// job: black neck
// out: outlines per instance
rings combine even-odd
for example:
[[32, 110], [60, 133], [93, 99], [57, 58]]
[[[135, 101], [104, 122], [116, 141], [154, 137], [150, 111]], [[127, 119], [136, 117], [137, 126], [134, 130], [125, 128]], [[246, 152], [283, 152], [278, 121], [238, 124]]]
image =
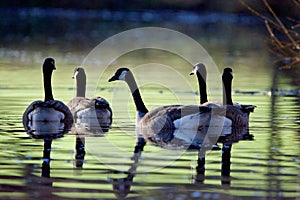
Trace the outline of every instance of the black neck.
[[222, 76], [223, 84], [224, 88], [223, 93], [223, 104], [226, 105], [233, 105], [232, 96], [232, 78], [230, 78]]
[[86, 77], [84, 76], [79, 76], [79, 78], [78, 76], [76, 80], [77, 88], [76, 93], [76, 97], [85, 97], [86, 89]]
[[197, 71], [196, 75], [197, 75], [198, 82], [200, 95], [200, 104], [202, 104], [206, 102], [208, 102], [207, 95], [206, 79], [206, 74], [203, 74], [203, 77], [200, 73], [200, 72]]
[[54, 100], [52, 92], [52, 87], [51, 83], [52, 71], [47, 71], [49, 72], [43, 72], [44, 84], [44, 89], [45, 97], [44, 101], [47, 101]]
[[144, 103], [141, 96], [135, 80], [133, 75], [129, 70], [126, 75], [125, 81], [126, 81], [130, 89], [135, 103], [136, 109], [138, 111], [143, 113], [147, 113], [148, 111], [144, 104]]

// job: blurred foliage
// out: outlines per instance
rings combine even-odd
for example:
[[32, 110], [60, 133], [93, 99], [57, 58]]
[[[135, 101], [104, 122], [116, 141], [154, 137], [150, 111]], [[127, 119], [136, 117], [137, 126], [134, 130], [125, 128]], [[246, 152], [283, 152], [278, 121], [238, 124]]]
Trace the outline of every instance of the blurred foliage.
[[[261, 4], [267, 9], [268, 13], [261, 12], [260, 10], [247, 4], [244, 0], [241, 0], [241, 3], [251, 12], [259, 17], [264, 21], [267, 31], [269, 35], [268, 43], [270, 52], [276, 57], [275, 62], [275, 66], [279, 67], [279, 69], [291, 69], [292, 74], [295, 78], [297, 82], [300, 82], [300, 74], [299, 70], [300, 66], [300, 24], [299, 13], [297, 17], [291, 13], [287, 12], [285, 16], [280, 17], [273, 8], [269, 1], [270, 0], [261, 0]], [[300, 0], [291, 0], [295, 9], [300, 13]]]

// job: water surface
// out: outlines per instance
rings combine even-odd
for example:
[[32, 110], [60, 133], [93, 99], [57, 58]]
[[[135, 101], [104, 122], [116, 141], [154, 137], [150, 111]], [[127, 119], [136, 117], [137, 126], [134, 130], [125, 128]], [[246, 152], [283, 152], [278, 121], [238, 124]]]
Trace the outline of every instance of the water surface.
[[[242, 26], [235, 23], [172, 23], [154, 21], [141, 24], [139, 22], [127, 24], [122, 21], [113, 22], [90, 20], [88, 25], [83, 17], [76, 20], [65, 18], [67, 26], [61, 31], [65, 34], [58, 34], [52, 30], [44, 36], [47, 28], [34, 24], [42, 21], [54, 26], [61, 16], [49, 17], [47, 22], [44, 15], [29, 16], [25, 14], [16, 16], [32, 22], [28, 37], [14, 32], [5, 35], [0, 51], [1, 84], [0, 107], [0, 150], [0, 199], [28, 199], [32, 198], [45, 199], [113, 199], [118, 198], [139, 199], [237, 199], [241, 198], [256, 199], [296, 199], [299, 195], [299, 130], [300, 118], [299, 95], [287, 95], [294, 89], [298, 89], [284, 73], [274, 71], [269, 59], [262, 34], [256, 24]], [[205, 176], [203, 182], [196, 181], [197, 152], [169, 153], [167, 157], [154, 157], [162, 149], [146, 144], [140, 159], [132, 159], [135, 142], [135, 112], [127, 86], [123, 83], [112, 84], [102, 81], [97, 87], [96, 93], [110, 101], [114, 113], [114, 122], [110, 131], [100, 138], [90, 135], [85, 136], [86, 145], [95, 140], [99, 143], [100, 157], [92, 153], [98, 148], [87, 145], [85, 157], [82, 151], [83, 138], [79, 139], [75, 132], [71, 132], [58, 139], [53, 140], [50, 148], [50, 142], [31, 138], [24, 131], [21, 120], [24, 110], [32, 101], [43, 98], [41, 67], [44, 57], [52, 56], [56, 59], [57, 69], [53, 75], [53, 87], [54, 97], [66, 103], [74, 97], [74, 83], [71, 77], [75, 66], [80, 65], [89, 51], [105, 38], [121, 31], [143, 25], [152, 25], [172, 28], [187, 34], [202, 44], [207, 50], [221, 70], [226, 66], [232, 66], [234, 71], [233, 100], [242, 104], [253, 104], [257, 106], [250, 118], [250, 132], [254, 140], [240, 140], [232, 145], [229, 181], [225, 181], [221, 175], [222, 150], [211, 151], [206, 155]], [[181, 89], [181, 83], [171, 89], [154, 83], [141, 86], [141, 92], [148, 108], [177, 103], [176, 95], [183, 95], [185, 104], [198, 104], [196, 77], [189, 77], [190, 68], [174, 58], [168, 62], [189, 80], [192, 87], [188, 90]], [[169, 73], [152, 68], [146, 73], [136, 73], [138, 81], [159, 77], [172, 80]], [[118, 63], [129, 65], [152, 59], [150, 52], [129, 59], [121, 58]], [[103, 79], [107, 80], [118, 66], [116, 64], [103, 75]], [[278, 89], [282, 92], [269, 93], [271, 88]], [[25, 30], [24, 24], [18, 24], [17, 28]], [[86, 37], [86, 33], [93, 34], [94, 37]], [[7, 21], [16, 23], [14, 17]]]

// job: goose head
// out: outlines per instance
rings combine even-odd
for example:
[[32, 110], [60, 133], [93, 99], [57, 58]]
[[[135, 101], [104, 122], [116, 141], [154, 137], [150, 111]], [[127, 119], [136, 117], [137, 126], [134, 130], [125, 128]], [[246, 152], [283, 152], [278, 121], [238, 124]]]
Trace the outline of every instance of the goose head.
[[223, 72], [222, 78], [225, 83], [229, 82], [227, 81], [232, 81], [233, 77], [233, 73], [231, 68], [225, 68]]
[[222, 78], [224, 89], [225, 90], [223, 94], [223, 103], [227, 105], [233, 105], [232, 96], [231, 97], [232, 93], [231, 95], [232, 89], [232, 81], [233, 77], [232, 70], [231, 68], [225, 68], [223, 72]]
[[55, 60], [52, 58], [46, 58], [43, 64], [43, 72], [46, 73], [52, 73], [52, 71], [56, 69], [55, 64]]
[[207, 74], [206, 70], [205, 65], [201, 63], [197, 63], [197, 64], [193, 66], [193, 69], [190, 74], [191, 75], [199, 74], [200, 75], [204, 78], [205, 78]]
[[126, 79], [126, 75], [128, 74], [129, 70], [128, 68], [119, 68], [114, 75], [115, 76], [112, 76], [108, 81], [108, 82], [117, 81], [115, 80], [120, 80], [125, 81]]
[[84, 69], [81, 67], [77, 67], [74, 69], [74, 73], [72, 77], [74, 79], [86, 78], [86, 75]]
[[74, 73], [72, 77], [74, 79], [76, 79], [77, 88], [76, 93], [77, 93], [76, 96], [79, 97], [85, 97], [86, 89], [86, 76], [84, 68], [80, 67], [76, 67], [74, 70]]

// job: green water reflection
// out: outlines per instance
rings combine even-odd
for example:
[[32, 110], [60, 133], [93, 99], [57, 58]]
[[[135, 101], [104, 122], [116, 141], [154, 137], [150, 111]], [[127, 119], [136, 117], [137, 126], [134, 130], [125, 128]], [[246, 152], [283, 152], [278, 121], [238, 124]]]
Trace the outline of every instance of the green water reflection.
[[[120, 85], [119, 99], [115, 99], [110, 103], [115, 114], [112, 129], [102, 139], [111, 143], [103, 147], [103, 160], [89, 153], [88, 148], [81, 168], [74, 165], [76, 151], [76, 133], [68, 133], [62, 138], [53, 140], [48, 171], [50, 178], [42, 177], [44, 168], [42, 169], [44, 145], [43, 141], [30, 138], [23, 130], [21, 120], [24, 110], [32, 101], [43, 98], [41, 67], [44, 57], [52, 56], [56, 59], [57, 69], [52, 77], [54, 97], [66, 103], [74, 96], [74, 82], [71, 78], [74, 67], [80, 65], [87, 54], [97, 44], [107, 37], [129, 28], [137, 27], [141, 24], [131, 24], [104, 22], [100, 25], [96, 21], [92, 21], [83, 28], [83, 24], [67, 21], [76, 28], [68, 30], [63, 29], [63, 36], [51, 31], [48, 36], [42, 37], [38, 30], [33, 30], [34, 34], [29, 36], [28, 40], [22, 40], [22, 36], [17, 35], [5, 36], [0, 51], [0, 125], [0, 199], [30, 198], [47, 199], [53, 198], [92, 199], [112, 199], [119, 197], [149, 199], [221, 199], [246, 197], [250, 199], [269, 197], [274, 199], [299, 197], [299, 132], [300, 118], [299, 97], [287, 96], [268, 96], [270, 87], [289, 90], [296, 88], [283, 73], [273, 71], [260, 30], [254, 26], [243, 26], [232, 24], [216, 24], [204, 25], [165, 23], [143, 24], [173, 28], [191, 36], [202, 44], [212, 57], [221, 71], [226, 66], [232, 66], [234, 73], [234, 101], [244, 104], [255, 104], [257, 108], [250, 118], [250, 133], [254, 135], [254, 141], [241, 141], [232, 145], [231, 158], [231, 183], [223, 185], [221, 179], [221, 151], [210, 151], [206, 158], [205, 179], [203, 183], [194, 183], [197, 152], [186, 152], [174, 161], [170, 162], [173, 158], [157, 159], [150, 156], [160, 149], [147, 144], [142, 155], [143, 165], [138, 166], [132, 158], [135, 141], [134, 121], [135, 111], [126, 86]], [[148, 108], [177, 103], [176, 94], [183, 95], [185, 103], [198, 104], [198, 97], [195, 93], [198, 87], [195, 78], [187, 76], [191, 69], [180, 60], [174, 59], [168, 62], [190, 81], [191, 87], [187, 92], [183, 90], [180, 83], [173, 94], [168, 88], [154, 83], [142, 86], [141, 92]], [[113, 86], [105, 81], [114, 73], [115, 67], [106, 71], [95, 93], [111, 101], [114, 94]], [[139, 80], [155, 79], [158, 73], [160, 77], [172, 80], [167, 73], [157, 72], [155, 68], [137, 75]], [[138, 56], [133, 60], [127, 60], [123, 56], [116, 65], [144, 62], [151, 59], [153, 55], [149, 52]], [[65, 40], [75, 29], [79, 35], [84, 35], [88, 32], [93, 32], [95, 37], [79, 37], [80, 40]], [[110, 144], [118, 145], [123, 154], [111, 151]], [[146, 173], [142, 171], [153, 166], [158, 169]], [[124, 100], [129, 101], [128, 106], [121, 106]], [[93, 136], [87, 136], [85, 141], [94, 140]], [[44, 27], [37, 27], [44, 33]], [[15, 43], [9, 38], [16, 38]], [[55, 24], [55, 18], [50, 23]], [[118, 173], [113, 169], [118, 169]], [[127, 187], [128, 191], [123, 190]]]

